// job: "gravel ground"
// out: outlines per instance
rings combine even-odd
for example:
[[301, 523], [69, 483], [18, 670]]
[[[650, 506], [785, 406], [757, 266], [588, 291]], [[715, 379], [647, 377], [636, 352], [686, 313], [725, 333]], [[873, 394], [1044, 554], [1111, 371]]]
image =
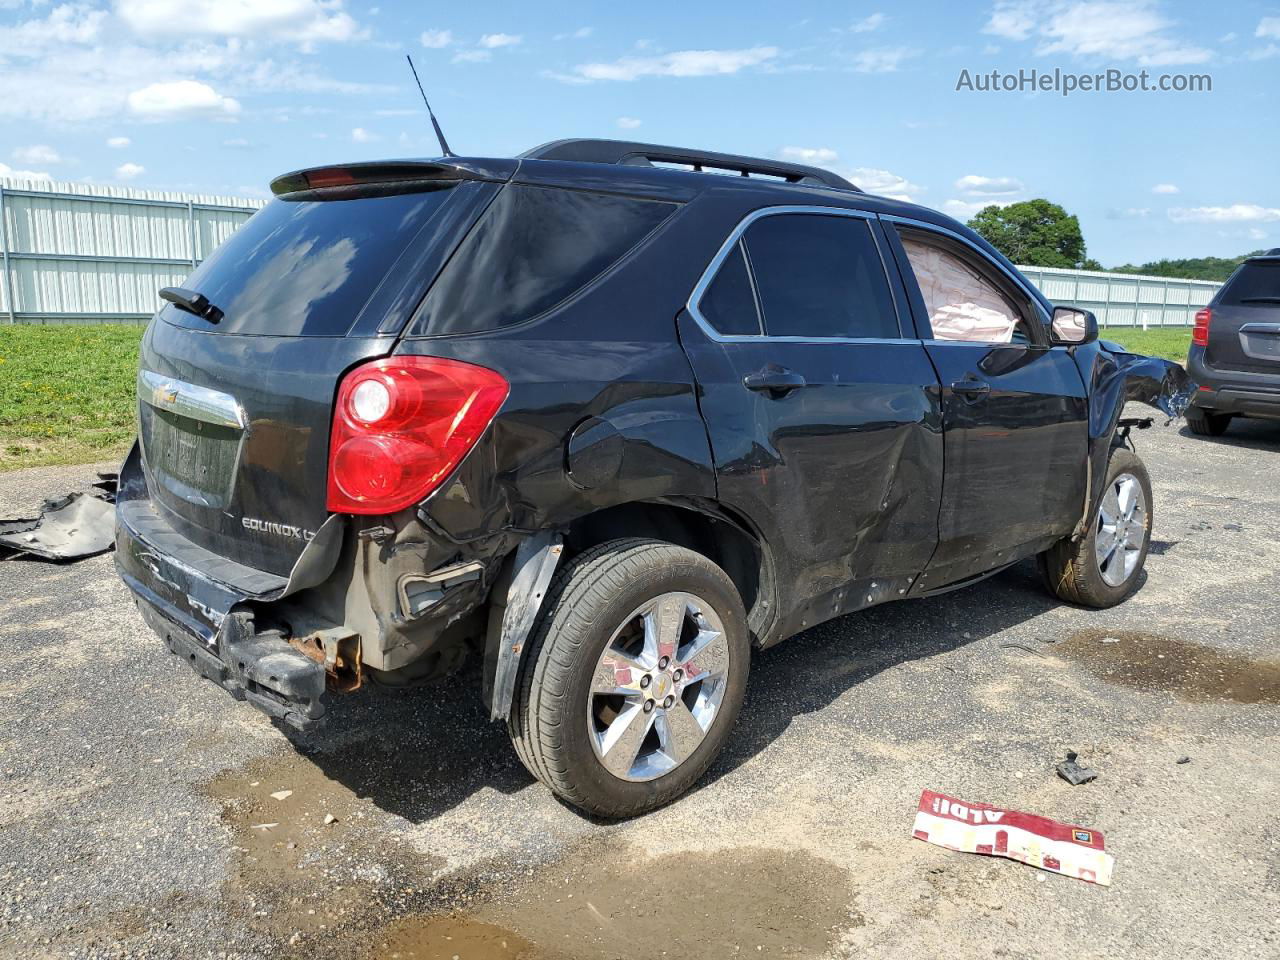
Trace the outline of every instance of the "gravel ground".
[[[234, 702], [169, 655], [144, 626], [105, 556], [66, 566], [21, 560], [0, 567], [0, 956], [19, 957], [577, 957], [1030, 957], [1255, 957], [1280, 955], [1280, 726], [1280, 487], [1280, 426], [1244, 422], [1217, 441], [1158, 426], [1136, 437], [1155, 482], [1154, 548], [1140, 592], [1116, 610], [1092, 613], [1053, 602], [1025, 563], [980, 586], [934, 599], [889, 605], [823, 625], [757, 657], [735, 742], [696, 791], [671, 807], [627, 824], [598, 824], [557, 803], [519, 767], [503, 730], [484, 721], [474, 669], [428, 690], [347, 698], [320, 733], [290, 740], [250, 707]], [[1099, 828], [1116, 860], [1114, 885], [1105, 889], [1002, 860], [952, 853], [911, 839], [912, 816], [922, 787]], [[29, 513], [44, 497], [91, 481], [91, 468], [48, 468], [0, 476], [0, 517]], [[1071, 747], [1100, 777], [1072, 789], [1052, 769]]]

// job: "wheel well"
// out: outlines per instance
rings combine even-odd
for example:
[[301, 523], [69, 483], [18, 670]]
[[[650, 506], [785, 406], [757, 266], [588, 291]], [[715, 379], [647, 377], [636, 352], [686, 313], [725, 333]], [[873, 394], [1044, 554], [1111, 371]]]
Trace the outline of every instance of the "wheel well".
[[745, 523], [713, 506], [700, 504], [678, 505], [670, 503], [638, 502], [611, 507], [580, 518], [571, 524], [565, 542], [567, 552], [572, 555], [605, 541], [625, 537], [645, 536], [682, 546], [702, 554], [722, 568], [734, 583], [743, 601], [752, 633], [758, 636], [773, 617], [771, 566], [767, 551], [756, 536], [749, 532]]

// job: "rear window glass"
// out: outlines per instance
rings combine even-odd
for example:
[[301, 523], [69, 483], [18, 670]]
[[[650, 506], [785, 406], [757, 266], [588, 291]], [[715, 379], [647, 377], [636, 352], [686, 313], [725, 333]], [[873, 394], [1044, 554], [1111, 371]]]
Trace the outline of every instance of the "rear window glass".
[[799, 214], [766, 216], [749, 227], [744, 238], [756, 282], [767, 335], [812, 338], [899, 338], [898, 321], [880, 255], [867, 223], [860, 218]]
[[165, 321], [210, 332], [294, 336], [343, 336], [396, 261], [435, 212], [449, 201], [450, 188], [429, 191], [345, 200], [301, 201], [274, 199], [241, 226], [182, 285], [206, 296], [225, 315], [216, 326], [168, 304], [162, 311]]
[[1243, 264], [1224, 287], [1219, 298], [1219, 304], [1226, 306], [1250, 305], [1250, 303], [1273, 304], [1280, 303], [1280, 262], [1256, 262]]
[[416, 335], [460, 334], [504, 327], [536, 317], [565, 300], [607, 270], [672, 214], [676, 204], [573, 190], [511, 184], [503, 189], [459, 248], [426, 297], [412, 332]]
[[754, 295], [740, 241], [722, 264], [716, 275], [697, 305], [700, 313], [719, 333], [727, 335], [760, 335], [762, 331]]

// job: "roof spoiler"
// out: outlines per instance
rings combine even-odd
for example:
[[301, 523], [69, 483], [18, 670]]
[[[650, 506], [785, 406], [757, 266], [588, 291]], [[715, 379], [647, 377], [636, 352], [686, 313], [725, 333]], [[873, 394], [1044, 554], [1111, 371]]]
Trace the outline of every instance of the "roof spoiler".
[[271, 181], [270, 188], [274, 196], [332, 188], [363, 188], [373, 186], [386, 186], [436, 180], [469, 180], [502, 181], [509, 179], [516, 166], [512, 161], [474, 161], [451, 157], [438, 160], [402, 160], [338, 164], [304, 169], [281, 175]]
[[586, 162], [639, 166], [653, 166], [660, 163], [686, 164], [700, 172], [707, 168], [740, 173], [742, 177], [765, 176], [781, 178], [787, 182], [819, 185], [860, 192], [859, 188], [844, 178], [820, 168], [753, 157], [634, 142], [598, 139], [564, 139], [543, 144], [522, 153], [520, 158]]

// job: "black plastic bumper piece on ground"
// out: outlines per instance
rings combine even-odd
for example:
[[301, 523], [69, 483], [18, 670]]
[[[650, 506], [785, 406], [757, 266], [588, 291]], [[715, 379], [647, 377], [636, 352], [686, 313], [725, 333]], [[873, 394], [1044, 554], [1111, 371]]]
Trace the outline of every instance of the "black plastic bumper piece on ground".
[[146, 621], [163, 639], [170, 652], [187, 662], [197, 674], [219, 685], [235, 699], [246, 701], [277, 720], [299, 730], [314, 726], [324, 715], [325, 674], [322, 665], [293, 648], [278, 634], [253, 635], [251, 620], [233, 614], [227, 630], [220, 632], [219, 649], [215, 650], [165, 617], [140, 597], [137, 604]]

